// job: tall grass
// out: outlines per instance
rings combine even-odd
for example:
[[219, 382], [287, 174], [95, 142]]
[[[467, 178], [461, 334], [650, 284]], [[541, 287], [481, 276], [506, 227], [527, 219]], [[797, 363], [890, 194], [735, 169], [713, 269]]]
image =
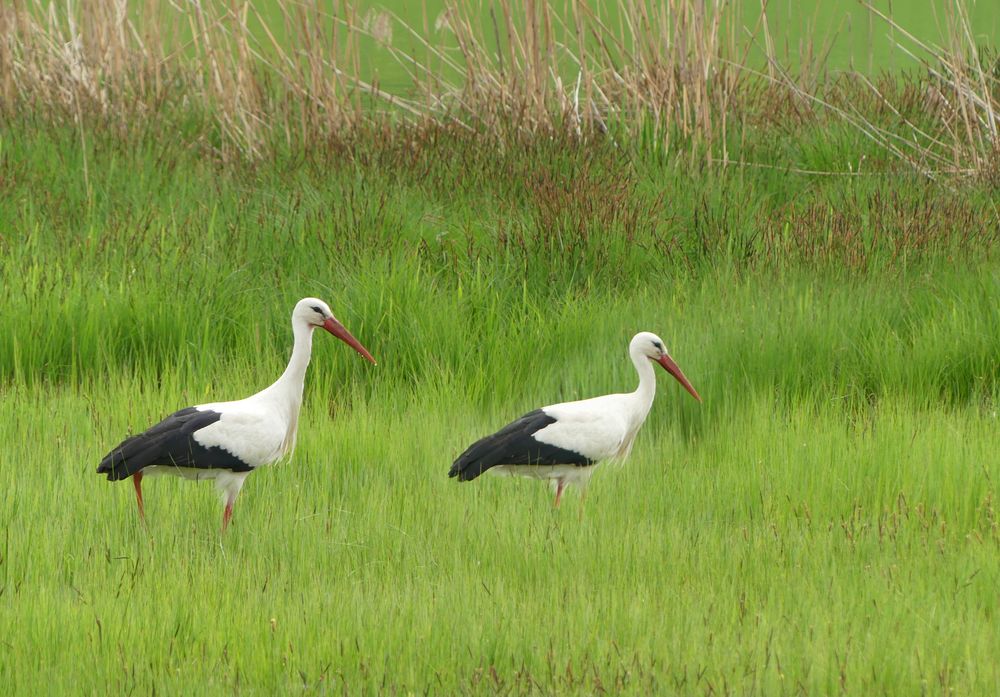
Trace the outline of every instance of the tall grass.
[[[166, 363], [191, 354], [188, 348], [226, 352], [247, 325], [284, 317], [284, 304], [268, 301], [264, 317], [254, 315], [252, 299], [283, 297], [286, 305], [304, 294], [348, 293], [379, 278], [394, 305], [383, 294], [352, 298], [345, 320], [375, 322], [382, 312], [403, 313], [399, 321], [418, 321], [403, 308], [420, 306], [417, 287], [436, 288], [443, 297], [493, 296], [486, 313], [530, 295], [539, 306], [561, 308], [604, 288], [627, 294], [651, 285], [683, 285], [711, 272], [777, 278], [803, 268], [831, 277], [906, 276], [957, 264], [987, 265], [995, 256], [999, 233], [991, 223], [990, 191], [968, 187], [959, 192], [932, 183], [868, 178], [794, 182], [770, 170], [742, 171], [733, 176], [693, 175], [650, 161], [627, 161], [611, 145], [577, 148], [566, 140], [542, 140], [499, 155], [481, 147], [477, 138], [447, 131], [413, 133], [411, 137], [359, 140], [345, 157], [241, 170], [221, 169], [185, 148], [146, 139], [137, 147], [110, 134], [95, 135], [81, 151], [74, 130], [33, 132], [24, 127], [0, 156], [0, 215], [7, 222], [0, 260], [8, 301], [0, 322], [0, 375], [31, 381], [43, 373], [74, 376], [112, 364]], [[189, 306], [221, 310], [220, 322], [204, 314], [188, 320]], [[88, 186], [80, 180], [80, 162], [89, 160], [92, 176]], [[405, 324], [385, 327], [408, 335]], [[509, 318], [516, 327], [532, 315]], [[41, 308], [54, 321], [37, 321]]]
[[[996, 59], [976, 45], [964, 0], [948, 0], [941, 46], [918, 40], [873, 6], [868, 10], [893, 28], [903, 50], [921, 52], [926, 71], [899, 84], [859, 73], [846, 80], [827, 75], [820, 57], [802, 62], [796, 75], [778, 61], [764, 4], [757, 21], [746, 27], [740, 3], [624, 0], [611, 8], [573, 0], [560, 9], [544, 2], [446, 2], [436, 21], [413, 27], [387, 11], [360, 12], [352, 3], [251, 2], [129, 3], [86, 1], [66, 5], [21, 0], [0, 10], [0, 95], [8, 117], [27, 110], [39, 117], [77, 125], [82, 139], [95, 123], [122, 133], [145, 129], [179, 129], [189, 140], [225, 159], [259, 159], [280, 148], [300, 152], [343, 142], [345, 135], [402, 120], [416, 127], [448, 127], [505, 139], [514, 134], [567, 134], [580, 139], [607, 138], [708, 165], [749, 161], [744, 145], [760, 113], [780, 121], [805, 119], [822, 127], [832, 118], [874, 142], [889, 159], [902, 161], [928, 177], [944, 173], [993, 175], [998, 145]], [[409, 83], [391, 90], [379, 84], [373, 54], [397, 63]], [[764, 45], [764, 65], [750, 63], [754, 45]]]
[[[376, 117], [380, 104], [417, 123], [445, 123], [492, 132], [513, 127], [528, 131], [606, 132], [609, 121], [641, 128], [647, 120], [668, 141], [671, 134], [712, 142], [726, 130], [715, 127], [735, 89], [737, 71], [726, 64], [736, 50], [727, 5], [673, 1], [667, 5], [630, 1], [621, 5], [616, 27], [585, 3], [571, 3], [567, 13], [558, 13], [547, 3], [497, 3], [484, 24], [480, 6], [463, 2], [447, 3], [437, 22], [442, 38], [426, 37], [405, 24], [390, 32], [389, 15], [360, 15], [350, 3], [335, 3], [329, 11], [318, 4], [277, 1], [275, 11], [263, 10], [254, 3], [145, 3], [139, 12], [130, 12], [126, 2], [64, 5], [19, 2], [0, 13], [3, 102], [72, 120], [95, 115], [120, 127], [184, 104], [186, 111], [196, 105], [216, 123], [219, 147], [254, 157], [279, 141], [298, 146], [323, 141]], [[404, 67], [413, 82], [407, 94], [390, 94], [361, 72], [362, 52], [375, 38]], [[408, 54], [382, 35], [406, 35], [418, 50]]]
[[875, 131], [893, 151], [924, 169], [948, 167], [983, 173], [996, 180], [1000, 150], [1000, 58], [995, 51], [977, 44], [967, 6], [958, 0], [944, 5], [944, 28], [941, 46], [922, 41], [867, 2], [866, 7], [900, 36], [896, 46], [909, 55], [918, 58], [928, 77], [924, 102], [925, 117], [930, 116], [927, 125], [906, 114], [872, 84], [871, 89], [900, 120], [908, 131], [892, 133]]

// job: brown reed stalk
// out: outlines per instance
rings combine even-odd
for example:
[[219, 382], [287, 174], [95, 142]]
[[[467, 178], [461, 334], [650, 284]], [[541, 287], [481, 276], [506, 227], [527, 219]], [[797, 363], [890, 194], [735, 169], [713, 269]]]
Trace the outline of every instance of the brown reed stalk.
[[[273, 0], [278, 11], [266, 16], [254, 0], [149, 0], [138, 10], [126, 0], [79, 0], [73, 3], [11, 0], [0, 7], [0, 113], [9, 117], [23, 111], [76, 126], [103, 124], [125, 131], [171, 121], [180, 112], [204, 116], [203, 130], [186, 134], [214, 146], [223, 158], [263, 158], [279, 144], [304, 150], [376, 126], [386, 118], [431, 127], [459, 128], [501, 140], [511, 133], [529, 136], [563, 134], [582, 140], [607, 137], [636, 139], [667, 154], [687, 153], [692, 161], [728, 164], [730, 131], [742, 129], [749, 110], [779, 105], [800, 122], [823, 110], [847, 121], [891, 154], [930, 176], [943, 170], [980, 172], [996, 168], [1000, 146], [997, 74], [982, 58], [973, 40], [964, 0], [949, 0], [943, 46], [930, 46], [915, 39], [889, 17], [868, 5], [871, 14], [887, 24], [903, 50], [920, 53], [926, 71], [924, 108], [919, 114], [892, 103], [892, 94], [863, 75], [856, 78], [895, 119], [884, 124], [849, 100], [835, 98], [837, 83], [823, 78], [822, 61], [830, 47], [803, 50], [807, 66], [795, 76], [777, 59], [764, 0], [754, 30], [743, 28], [740, 4], [724, 0], [619, 0], [612, 15], [601, 3], [567, 0], [562, 7], [540, 0], [448, 0], [436, 22], [427, 16], [423, 28], [407, 26], [391, 13], [369, 9], [362, 17], [350, 0]], [[363, 53], [378, 50], [397, 60], [412, 85], [388, 92], [373, 75], [363, 74]], [[748, 65], [749, 45], [763, 36], [766, 62], [760, 71]]]

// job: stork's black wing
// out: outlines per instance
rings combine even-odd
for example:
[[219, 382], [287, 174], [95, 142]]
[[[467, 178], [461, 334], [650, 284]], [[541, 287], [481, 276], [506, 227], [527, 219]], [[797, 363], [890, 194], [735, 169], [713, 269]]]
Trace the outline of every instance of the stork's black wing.
[[498, 465], [575, 465], [582, 466], [594, 464], [593, 460], [577, 452], [541, 442], [534, 438], [534, 434], [558, 420], [539, 409], [526, 414], [497, 432], [478, 441], [472, 445], [455, 460], [449, 472], [449, 477], [458, 477], [460, 482], [474, 479], [488, 469]]
[[189, 407], [174, 413], [144, 432], [126, 439], [105, 456], [97, 468], [97, 473], [106, 475], [110, 481], [125, 479], [146, 466], [159, 465], [208, 469], [219, 468], [242, 473], [254, 469], [227, 451], [217, 447], [204, 447], [194, 439], [194, 434], [199, 430], [220, 420], [222, 416], [220, 412]]

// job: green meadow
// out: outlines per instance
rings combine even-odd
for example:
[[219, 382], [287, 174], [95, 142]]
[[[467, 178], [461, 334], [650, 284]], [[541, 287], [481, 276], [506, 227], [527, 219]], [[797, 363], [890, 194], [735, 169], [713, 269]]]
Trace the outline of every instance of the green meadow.
[[[1000, 274], [996, 140], [949, 142], [921, 77], [898, 72], [898, 111], [859, 97], [853, 105], [878, 132], [753, 85], [716, 139], [681, 134], [665, 149], [642, 127], [581, 136], [558, 128], [527, 128], [508, 112], [496, 131], [387, 116], [317, 140], [235, 155], [224, 146], [230, 131], [196, 100], [122, 104], [119, 111], [75, 111], [13, 89], [0, 109], [0, 488], [0, 684], [8, 694], [991, 694], [1000, 682]], [[316, 334], [294, 457], [249, 476], [226, 535], [220, 535], [221, 505], [211, 484], [147, 478], [143, 527], [130, 482], [109, 483], [94, 470], [110, 447], [182, 406], [247, 397], [279, 376], [291, 352], [290, 308], [303, 296], [320, 296], [379, 361], [374, 367], [332, 337]], [[659, 370], [656, 400], [628, 462], [600, 464], [584, 499], [573, 489], [556, 510], [549, 489], [534, 481], [486, 476], [464, 485], [446, 477], [451, 462], [468, 444], [537, 406], [635, 388], [627, 341], [642, 329], [658, 333], [702, 397], [700, 405]], [[875, 137], [906, 121], [953, 156], [957, 174], [926, 171], [937, 160], [900, 157]], [[732, 165], [712, 165], [703, 155], [727, 142]], [[147, 114], [125, 128], [115, 116], [137, 105]], [[0, 61], [0, 89], [25, 77]], [[162, 94], [196, 89], [180, 79]]]

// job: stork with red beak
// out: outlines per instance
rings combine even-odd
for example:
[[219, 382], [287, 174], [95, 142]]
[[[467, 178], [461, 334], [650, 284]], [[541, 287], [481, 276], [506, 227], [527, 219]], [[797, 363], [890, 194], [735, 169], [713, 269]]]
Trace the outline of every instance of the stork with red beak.
[[634, 336], [629, 345], [629, 354], [638, 374], [639, 384], [635, 391], [546, 406], [528, 413], [493, 434], [474, 443], [457, 458], [448, 475], [463, 481], [473, 480], [487, 470], [500, 474], [524, 476], [551, 481], [554, 491], [557, 508], [566, 485], [571, 484], [584, 488], [596, 465], [606, 459], [627, 457], [652, 405], [655, 392], [655, 378], [652, 362], [658, 363], [679, 382], [700, 403], [701, 398], [667, 351], [660, 337], [648, 332], [643, 332]]
[[141, 483], [145, 476], [170, 474], [194, 480], [213, 479], [225, 505], [222, 527], [223, 533], [229, 524], [234, 503], [247, 477], [256, 468], [273, 463], [294, 450], [306, 371], [311, 357], [313, 331], [321, 327], [346, 343], [374, 365], [375, 361], [368, 351], [334, 316], [326, 303], [316, 298], [304, 298], [296, 304], [292, 314], [294, 345], [289, 363], [279, 379], [264, 390], [242, 400], [205, 404], [181, 409], [140, 434], [127, 438], [108, 453], [97, 468], [98, 474], [106, 474], [109, 482], [132, 477], [140, 518], [145, 519]]

